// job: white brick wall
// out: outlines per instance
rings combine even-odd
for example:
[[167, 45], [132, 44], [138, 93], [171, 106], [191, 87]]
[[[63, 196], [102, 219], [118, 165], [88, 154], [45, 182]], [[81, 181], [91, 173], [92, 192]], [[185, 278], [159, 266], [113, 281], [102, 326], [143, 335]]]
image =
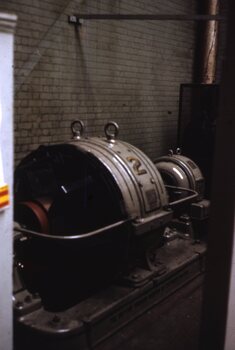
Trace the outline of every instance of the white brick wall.
[[109, 120], [114, 120], [120, 124], [120, 138], [132, 143], [154, 158], [166, 152], [169, 147], [175, 144], [178, 112], [179, 83], [192, 83], [192, 75], [194, 44], [194, 26], [193, 22], [145, 21], [92, 21], [86, 20], [79, 30], [67, 23], [67, 15], [78, 13], [133, 13], [146, 14], [159, 13], [190, 14], [194, 13], [194, 0], [138, 0], [120, 1], [104, 0], [9, 0], [0, 4], [0, 8], [18, 13], [19, 21], [16, 33], [15, 60], [15, 80], [16, 84], [15, 101], [15, 152], [17, 161], [40, 144], [67, 140], [70, 136], [70, 122], [76, 118], [82, 119], [86, 123], [88, 135], [103, 134], [103, 124]]

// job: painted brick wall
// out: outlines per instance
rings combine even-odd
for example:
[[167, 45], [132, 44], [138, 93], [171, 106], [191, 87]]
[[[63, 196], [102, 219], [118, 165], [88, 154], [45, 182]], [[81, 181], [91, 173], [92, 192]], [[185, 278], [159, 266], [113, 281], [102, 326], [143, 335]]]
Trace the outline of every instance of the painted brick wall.
[[85, 21], [79, 30], [67, 23], [67, 15], [78, 13], [129, 13], [150, 14], [155, 13], [194, 14], [194, 0], [128, 0], [0, 0], [0, 9], [16, 13], [19, 18], [16, 32], [15, 59], [15, 157], [17, 162], [26, 154], [40, 144], [64, 141], [70, 138], [70, 122], [77, 118], [84, 121], [89, 135], [103, 135], [103, 125], [111, 119], [120, 124], [120, 138], [132, 143], [154, 158], [166, 152], [170, 146], [175, 145], [177, 129], [179, 84], [192, 82], [192, 75], [194, 40], [194, 26], [193, 22], [143, 21]]

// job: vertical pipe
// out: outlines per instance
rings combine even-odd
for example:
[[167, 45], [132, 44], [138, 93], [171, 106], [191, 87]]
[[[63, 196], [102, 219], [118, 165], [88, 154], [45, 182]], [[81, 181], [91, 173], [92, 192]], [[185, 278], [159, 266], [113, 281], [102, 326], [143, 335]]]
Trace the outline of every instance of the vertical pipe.
[[[216, 63], [217, 45], [218, 39], [218, 21], [207, 21], [205, 29], [203, 42], [202, 65], [202, 72], [201, 83], [206, 84], [210, 84], [214, 83], [215, 79]], [[219, 0], [209, 0], [207, 6], [207, 14], [212, 15], [217, 15], [219, 11]]]

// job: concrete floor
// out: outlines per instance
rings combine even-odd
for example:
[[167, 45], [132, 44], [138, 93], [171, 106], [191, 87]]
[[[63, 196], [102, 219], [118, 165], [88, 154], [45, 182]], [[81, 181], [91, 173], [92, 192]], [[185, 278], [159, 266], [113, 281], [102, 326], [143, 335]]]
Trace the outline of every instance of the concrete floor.
[[156, 306], [111, 337], [103, 343], [96, 347], [96, 350], [183, 350], [199, 350], [199, 343], [200, 323], [202, 299], [202, 277], [194, 280], [188, 285], [178, 291], [160, 304]]

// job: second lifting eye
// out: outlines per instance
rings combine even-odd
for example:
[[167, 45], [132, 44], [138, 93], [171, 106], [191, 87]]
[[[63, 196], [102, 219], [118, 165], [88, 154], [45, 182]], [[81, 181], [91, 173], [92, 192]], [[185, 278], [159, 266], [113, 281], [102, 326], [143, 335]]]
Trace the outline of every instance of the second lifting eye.
[[77, 140], [81, 139], [81, 138], [83, 135], [85, 127], [83, 122], [80, 120], [76, 120], [71, 123], [72, 139]]
[[104, 128], [105, 135], [109, 143], [115, 143], [115, 141], [118, 135], [119, 131], [119, 127], [117, 123], [112, 121], [111, 121], [107, 123]]

